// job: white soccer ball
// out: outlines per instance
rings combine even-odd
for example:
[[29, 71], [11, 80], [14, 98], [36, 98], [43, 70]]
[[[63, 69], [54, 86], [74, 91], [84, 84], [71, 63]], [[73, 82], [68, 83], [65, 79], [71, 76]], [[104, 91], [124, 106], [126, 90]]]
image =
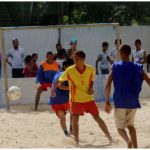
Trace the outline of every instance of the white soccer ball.
[[12, 86], [8, 89], [7, 94], [9, 98], [9, 99], [14, 100], [18, 100], [21, 96], [21, 91], [19, 87], [15, 86]]

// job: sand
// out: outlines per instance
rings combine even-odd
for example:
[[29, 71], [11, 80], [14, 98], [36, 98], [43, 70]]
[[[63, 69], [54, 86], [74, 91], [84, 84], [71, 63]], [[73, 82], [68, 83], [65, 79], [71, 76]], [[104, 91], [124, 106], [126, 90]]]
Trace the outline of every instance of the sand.
[[[11, 110], [12, 111], [8, 112], [4, 109], [0, 109], [0, 148], [72, 148], [76, 147], [72, 138], [64, 136], [60, 127], [59, 121], [54, 113], [49, 108], [49, 106], [45, 105], [39, 105], [39, 112], [33, 112], [32, 106], [26, 105], [28, 106], [11, 106]], [[84, 116], [80, 117], [80, 147], [85, 148], [125, 148], [126, 146], [125, 142], [119, 137], [116, 129], [114, 120], [113, 116], [113, 112], [109, 115], [103, 111], [103, 104], [100, 104], [99, 109], [100, 107], [100, 112], [101, 116], [105, 121], [111, 134], [115, 141], [111, 146], [108, 143], [107, 139], [89, 114], [85, 114]], [[139, 147], [142, 148], [150, 148], [150, 103], [149, 99], [144, 99], [141, 101], [142, 109], [138, 110], [136, 115], [135, 124], [137, 131]], [[69, 114], [67, 114], [67, 123], [69, 127]]]

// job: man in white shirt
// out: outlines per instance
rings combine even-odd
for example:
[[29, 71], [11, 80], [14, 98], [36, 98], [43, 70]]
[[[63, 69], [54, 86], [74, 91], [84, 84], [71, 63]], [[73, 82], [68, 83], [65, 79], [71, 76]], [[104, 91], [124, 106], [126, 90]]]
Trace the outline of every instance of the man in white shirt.
[[[115, 45], [116, 47], [111, 49], [109, 53], [109, 57], [111, 60], [113, 62], [118, 60], [118, 54], [117, 43], [117, 39], [115, 39]], [[122, 43], [121, 38], [120, 40], [120, 46]]]
[[141, 41], [140, 39], [136, 39], [135, 42], [135, 46], [137, 48], [132, 51], [132, 61], [136, 63], [144, 64], [147, 63], [147, 56], [145, 50], [141, 48], [141, 44], [142, 46]]
[[108, 58], [108, 53], [107, 52], [109, 44], [107, 42], [103, 42], [102, 45], [102, 51], [100, 51], [100, 54], [99, 54], [95, 64], [96, 70], [96, 74], [99, 74], [98, 67], [98, 62], [100, 62], [100, 68], [101, 74], [109, 74], [109, 64], [107, 63], [112, 63], [110, 60], [109, 56]]
[[[25, 57], [24, 49], [20, 47], [19, 46], [19, 42], [17, 38], [14, 38], [12, 42], [13, 46], [13, 48], [8, 52], [6, 57], [6, 61], [12, 68], [12, 78], [22, 78], [24, 77], [23, 74], [24, 56]], [[12, 61], [11, 62], [7, 59], [10, 57], [11, 57]]]

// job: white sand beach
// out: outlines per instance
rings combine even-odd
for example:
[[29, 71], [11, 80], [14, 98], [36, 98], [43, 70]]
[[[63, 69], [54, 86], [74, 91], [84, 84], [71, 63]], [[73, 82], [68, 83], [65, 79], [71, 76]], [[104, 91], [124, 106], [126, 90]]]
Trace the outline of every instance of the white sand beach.
[[[27, 105], [25, 106], [11, 106], [11, 110], [12, 111], [8, 112], [4, 109], [0, 109], [0, 148], [62, 148], [66, 147], [70, 148], [75, 147], [73, 139], [69, 137], [65, 137], [59, 125], [59, 121], [54, 113], [50, 110], [48, 105], [39, 105], [39, 112], [34, 112], [32, 106]], [[85, 114], [84, 116], [80, 117], [80, 147], [83, 148], [126, 148], [125, 142], [119, 137], [116, 129], [114, 120], [113, 116], [113, 112], [109, 115], [104, 112], [102, 104], [99, 104], [100, 114], [106, 123], [111, 134], [115, 141], [111, 146], [108, 143], [107, 139], [89, 114]], [[142, 99], [141, 101], [142, 109], [138, 109], [136, 116], [135, 123], [136, 129], [137, 127], [138, 144], [140, 148], [150, 148], [150, 99]], [[67, 123], [69, 128], [69, 116], [67, 113]]]

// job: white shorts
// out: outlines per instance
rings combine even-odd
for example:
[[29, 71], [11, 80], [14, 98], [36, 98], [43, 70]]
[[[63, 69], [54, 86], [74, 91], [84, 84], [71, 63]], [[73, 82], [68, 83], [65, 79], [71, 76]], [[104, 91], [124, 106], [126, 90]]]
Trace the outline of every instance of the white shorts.
[[134, 122], [135, 114], [137, 109], [120, 109], [116, 108], [114, 111], [115, 120], [116, 126], [118, 129], [124, 129], [128, 126], [134, 126]]

